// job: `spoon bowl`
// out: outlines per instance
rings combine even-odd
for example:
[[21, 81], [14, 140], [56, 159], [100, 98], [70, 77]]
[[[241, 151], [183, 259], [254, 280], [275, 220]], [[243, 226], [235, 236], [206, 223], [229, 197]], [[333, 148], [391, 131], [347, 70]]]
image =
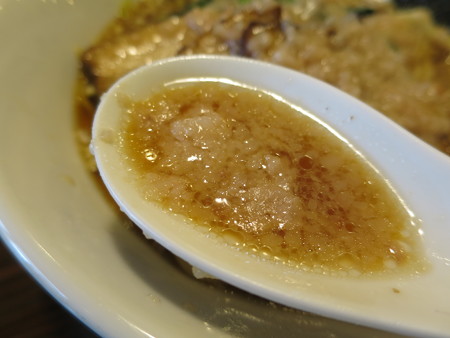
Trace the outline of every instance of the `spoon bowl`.
[[[285, 305], [338, 319], [409, 335], [445, 336], [450, 332], [450, 245], [450, 158], [418, 139], [378, 112], [363, 103], [325, 83], [295, 71], [258, 61], [226, 56], [190, 56], [163, 60], [141, 68], [123, 77], [103, 96], [95, 116], [91, 147], [102, 178], [109, 191], [122, 210], [144, 233], [190, 264], [223, 281], [254, 294]], [[158, 205], [149, 203], [130, 181], [130, 175], [118, 149], [117, 139], [123, 113], [118, 97], [125, 95], [134, 100], [144, 100], [152, 89], [167, 83], [190, 78], [206, 78], [225, 79], [276, 94], [316, 116], [340, 134], [368, 160], [392, 186], [421, 224], [423, 243], [430, 267], [425, 273], [410, 275], [392, 275], [358, 278], [324, 275], [297, 269], [240, 251], [198, 227], [187, 226], [187, 219], [163, 210]]]

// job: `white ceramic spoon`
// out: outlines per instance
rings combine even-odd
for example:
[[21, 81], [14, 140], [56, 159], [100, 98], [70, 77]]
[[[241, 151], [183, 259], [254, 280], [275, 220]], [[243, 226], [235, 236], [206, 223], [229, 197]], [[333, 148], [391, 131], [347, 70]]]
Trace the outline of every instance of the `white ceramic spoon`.
[[[217, 56], [195, 56], [164, 60], [139, 69], [124, 77], [103, 96], [94, 121], [92, 147], [100, 173], [110, 192], [121, 208], [146, 234], [191, 264], [212, 275], [244, 290], [285, 305], [338, 319], [410, 335], [425, 336], [450, 336], [450, 158], [430, 147], [376, 111], [348, 95], [320, 81], [288, 69], [246, 59]], [[142, 198], [130, 179], [113, 139], [119, 127], [122, 111], [117, 100], [117, 94], [125, 94], [137, 100], [146, 98], [150, 88], [182, 78], [225, 78], [277, 94], [312, 113], [336, 130], [360, 151], [386, 178], [422, 223], [425, 252], [431, 265], [430, 271], [425, 274], [374, 278], [342, 278], [305, 272], [262, 260], [230, 248], [194, 227], [186, 226], [182, 218], [163, 211]]]

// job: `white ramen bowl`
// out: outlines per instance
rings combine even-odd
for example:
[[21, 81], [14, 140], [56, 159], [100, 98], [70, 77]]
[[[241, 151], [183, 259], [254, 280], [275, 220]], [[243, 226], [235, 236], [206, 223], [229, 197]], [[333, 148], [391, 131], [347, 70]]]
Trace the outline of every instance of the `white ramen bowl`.
[[[222, 284], [199, 281], [184, 272], [170, 255], [129, 228], [86, 169], [79, 155], [74, 133], [74, 113], [73, 96], [77, 67], [77, 52], [90, 44], [108, 21], [119, 11], [123, 0], [32, 1], [0, 0], [0, 43], [2, 50], [0, 57], [0, 154], [2, 161], [0, 168], [0, 230], [2, 238], [33, 277], [67, 308], [100, 335], [114, 337], [182, 336], [187, 337], [272, 336], [295, 337], [300, 332], [306, 336], [351, 336], [380, 337], [394, 335], [385, 331], [330, 319], [283, 307]], [[394, 323], [381, 329], [419, 335], [423, 333], [412, 328], [397, 327]], [[376, 290], [365, 299], [355, 299], [354, 302], [377, 301]], [[388, 287], [402, 287], [401, 279]], [[430, 294], [420, 294], [421, 298], [428, 299]], [[334, 293], [324, 288], [324, 295]]]

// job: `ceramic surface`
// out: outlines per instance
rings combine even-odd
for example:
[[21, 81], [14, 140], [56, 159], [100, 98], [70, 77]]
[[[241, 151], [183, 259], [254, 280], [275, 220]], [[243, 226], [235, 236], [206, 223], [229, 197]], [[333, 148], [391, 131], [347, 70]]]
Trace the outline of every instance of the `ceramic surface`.
[[0, 56], [0, 227], [2, 238], [29, 272], [59, 301], [100, 335], [112, 337], [165, 337], [169, 336], [214, 337], [238, 336], [243, 337], [272, 336], [297, 337], [300, 333], [306, 336], [378, 337], [392, 334], [283, 307], [222, 284], [195, 280], [182, 269], [173, 257], [132, 230], [101, 191], [93, 178], [86, 170], [79, 155], [74, 133], [73, 91], [77, 67], [77, 52], [91, 43], [103, 27], [120, 8], [121, 0], [35, 1], [2, 0], [0, 4], [0, 44], [3, 48]]

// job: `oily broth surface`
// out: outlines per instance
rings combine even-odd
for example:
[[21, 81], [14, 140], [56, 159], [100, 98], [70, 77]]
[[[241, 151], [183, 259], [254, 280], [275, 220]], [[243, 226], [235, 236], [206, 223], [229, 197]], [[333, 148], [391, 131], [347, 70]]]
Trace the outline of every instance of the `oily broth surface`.
[[382, 178], [347, 144], [334, 135], [322, 125], [284, 103], [264, 93], [225, 83], [212, 81], [174, 84], [152, 94], [146, 100], [134, 102], [128, 98], [121, 98], [126, 113], [121, 134], [121, 149], [128, 165], [132, 168], [144, 197], [175, 213], [183, 215], [213, 232], [233, 241], [242, 249], [259, 253], [305, 269], [322, 272], [366, 274], [404, 269], [418, 271], [420, 258], [417, 230], [404, 206]]

